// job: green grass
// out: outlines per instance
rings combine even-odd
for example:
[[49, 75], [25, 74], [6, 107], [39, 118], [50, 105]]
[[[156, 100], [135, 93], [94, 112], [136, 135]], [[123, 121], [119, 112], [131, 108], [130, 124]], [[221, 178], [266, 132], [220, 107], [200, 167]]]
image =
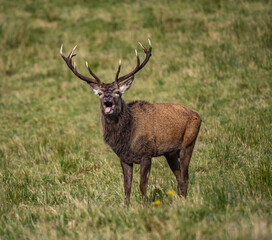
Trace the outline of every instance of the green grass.
[[[211, 0], [195, 1], [103, 1], [44, 1], [1, 1], [0, 8], [0, 186], [0, 239], [129, 239], [133, 237], [137, 239], [272, 239], [272, 234], [272, 92], [272, 1], [230, 1]], [[148, 191], [148, 209], [141, 206], [139, 183], [139, 167], [135, 165], [131, 205], [127, 210], [123, 206], [123, 178], [119, 160], [103, 141], [100, 119], [99, 101], [88, 86], [73, 75], [60, 57], [59, 48], [63, 42], [66, 55], [78, 43], [76, 62], [80, 72], [88, 75], [84, 65], [86, 59], [96, 74], [106, 82], [113, 82], [120, 57], [123, 66], [121, 75], [130, 71], [136, 64], [134, 48], [144, 57], [137, 42], [147, 45], [147, 38], [151, 39], [154, 53], [147, 66], [138, 73], [131, 89], [123, 96], [127, 102], [139, 99], [154, 102], [173, 102], [182, 104], [198, 111], [202, 117], [203, 122], [190, 167], [190, 182], [187, 201], [166, 194], [167, 190], [176, 189], [175, 179], [164, 158], [154, 159], [151, 172]], [[152, 201], [160, 200], [162, 204], [154, 208]]]

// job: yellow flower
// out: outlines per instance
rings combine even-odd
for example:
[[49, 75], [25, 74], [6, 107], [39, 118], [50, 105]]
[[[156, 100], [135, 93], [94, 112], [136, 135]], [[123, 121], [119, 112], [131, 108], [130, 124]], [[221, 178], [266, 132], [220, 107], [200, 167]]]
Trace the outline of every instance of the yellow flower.
[[163, 203], [159, 200], [155, 200], [157, 201], [154, 201], [152, 205], [154, 206], [158, 206], [162, 204]]
[[175, 191], [171, 190], [170, 190], [166, 193], [169, 195], [175, 195]]

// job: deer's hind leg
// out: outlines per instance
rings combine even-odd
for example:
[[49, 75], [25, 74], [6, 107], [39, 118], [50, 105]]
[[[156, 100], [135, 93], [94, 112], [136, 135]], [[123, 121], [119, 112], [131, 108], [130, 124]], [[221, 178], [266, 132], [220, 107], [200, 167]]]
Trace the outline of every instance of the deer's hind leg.
[[186, 198], [187, 192], [188, 183], [189, 175], [189, 165], [190, 161], [193, 151], [198, 134], [200, 127], [201, 123], [201, 119], [197, 114], [188, 125], [184, 135], [181, 149], [180, 154], [180, 166], [182, 178], [181, 191], [181, 195]]
[[180, 197], [181, 193], [182, 179], [181, 174], [180, 163], [178, 159], [178, 154], [165, 154], [165, 156], [167, 160], [169, 166], [176, 178], [177, 184], [177, 188], [178, 194]]
[[189, 165], [193, 150], [195, 144], [195, 140], [194, 142], [189, 145], [189, 146], [182, 148], [182, 150], [180, 152], [180, 160], [181, 178], [182, 178], [181, 182], [181, 196], [185, 197], [186, 199], [187, 191], [189, 176]]

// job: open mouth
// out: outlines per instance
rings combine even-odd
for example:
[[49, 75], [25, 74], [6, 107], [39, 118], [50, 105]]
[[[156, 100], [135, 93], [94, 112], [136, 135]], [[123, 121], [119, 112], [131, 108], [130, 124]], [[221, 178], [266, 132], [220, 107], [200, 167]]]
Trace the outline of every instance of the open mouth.
[[106, 114], [111, 114], [113, 111], [114, 106], [112, 102], [108, 101], [106, 102], [104, 102], [104, 109]]

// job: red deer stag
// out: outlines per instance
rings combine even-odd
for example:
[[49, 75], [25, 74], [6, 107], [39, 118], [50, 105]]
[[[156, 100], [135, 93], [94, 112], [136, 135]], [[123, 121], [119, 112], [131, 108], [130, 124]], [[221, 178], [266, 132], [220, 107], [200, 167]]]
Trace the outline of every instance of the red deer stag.
[[151, 103], [144, 101], [134, 101], [127, 104], [122, 98], [122, 94], [130, 88], [134, 79], [134, 75], [146, 65], [150, 58], [152, 49], [150, 39], [148, 51], [141, 43], [139, 43], [146, 55], [145, 60], [141, 63], [136, 49], [137, 64], [134, 70], [120, 78], [121, 60], [113, 83], [106, 84], [101, 81], [92, 71], [86, 61], [86, 65], [92, 78], [83, 75], [78, 72], [76, 68], [76, 63], [72, 64], [72, 58], [77, 54], [74, 54], [76, 46], [66, 58], [62, 52], [63, 45], [61, 46], [60, 53], [67, 65], [76, 76], [89, 84], [95, 94], [99, 96], [104, 140], [112, 149], [120, 159], [124, 178], [124, 190], [125, 192], [124, 205], [129, 206], [133, 172], [133, 164], [140, 164], [140, 189], [142, 196], [142, 202], [145, 206], [147, 186], [151, 165], [151, 161], [152, 157], [165, 156], [168, 163], [177, 180], [177, 187], [178, 195], [186, 198], [188, 181], [188, 167], [201, 124], [201, 119], [198, 113], [182, 105], [170, 103]]

